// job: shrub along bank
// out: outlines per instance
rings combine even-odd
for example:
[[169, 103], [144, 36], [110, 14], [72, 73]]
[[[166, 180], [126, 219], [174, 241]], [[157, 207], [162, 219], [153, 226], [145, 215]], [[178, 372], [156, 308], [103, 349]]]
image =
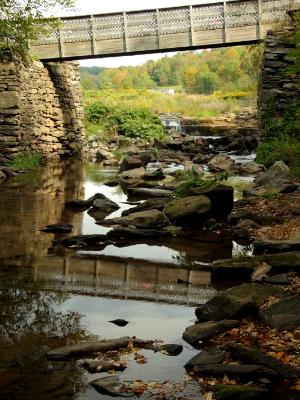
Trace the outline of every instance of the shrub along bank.
[[90, 134], [102, 134], [103, 138], [109, 134], [116, 133], [129, 137], [134, 138], [138, 137], [147, 141], [151, 139], [162, 139], [164, 135], [164, 129], [159, 116], [148, 110], [142, 107], [136, 108], [132, 108], [108, 106], [100, 102], [98, 102], [87, 107], [85, 116], [86, 122], [87, 133]]

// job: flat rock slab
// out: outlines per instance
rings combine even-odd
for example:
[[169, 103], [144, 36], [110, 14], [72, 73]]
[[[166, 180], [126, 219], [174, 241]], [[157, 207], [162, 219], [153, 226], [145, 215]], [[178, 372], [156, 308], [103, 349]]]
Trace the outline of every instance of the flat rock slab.
[[122, 211], [122, 216], [126, 216], [133, 213], [137, 212], [150, 210], [155, 209], [161, 211], [163, 210], [165, 206], [168, 201], [168, 199], [164, 198], [155, 198], [144, 201], [144, 202], [137, 205], [133, 208], [126, 210]]
[[90, 342], [73, 345], [66, 346], [52, 350], [47, 353], [47, 358], [50, 360], [64, 360], [72, 357], [81, 356], [85, 354], [89, 354], [97, 352], [104, 352], [112, 350], [117, 350], [121, 348], [126, 348], [129, 342], [132, 342], [134, 346], [144, 348], [151, 348], [153, 341], [138, 339], [136, 338], [124, 337], [119, 339], [112, 339], [100, 342]]
[[286, 292], [283, 289], [261, 284], [251, 283], [244, 283], [244, 284], [236, 286], [218, 294], [203, 305], [197, 307], [195, 312], [198, 319], [202, 321], [216, 321], [226, 319], [241, 318], [250, 315], [255, 315], [258, 311], [259, 306], [263, 304], [266, 298], [273, 296], [283, 298], [287, 296]]
[[240, 322], [236, 320], [223, 320], [221, 321], [211, 321], [202, 323], [198, 323], [194, 325], [187, 327], [183, 335], [183, 339], [188, 343], [192, 345], [198, 344], [202, 340], [207, 338], [217, 333], [223, 332], [234, 327], [239, 326]]
[[117, 376], [108, 376], [106, 377], [100, 378], [93, 381], [89, 383], [91, 386], [95, 388], [95, 390], [101, 394], [106, 395], [113, 397], [130, 397], [134, 394], [122, 393], [121, 394], [121, 390], [123, 386], [120, 382], [120, 378]]
[[51, 224], [46, 226], [45, 228], [41, 229], [42, 232], [57, 233], [71, 233], [73, 228], [73, 226], [69, 224], [63, 224], [57, 223], [59, 224]]
[[200, 365], [206, 365], [219, 364], [223, 363], [226, 353], [225, 351], [217, 348], [206, 348], [208, 349], [203, 349], [202, 351], [187, 362], [185, 366], [186, 369], [191, 369], [195, 366]]
[[269, 368], [263, 366], [257, 365], [231, 364], [218, 364], [204, 365], [198, 364], [193, 367], [193, 371], [198, 374], [212, 376], [217, 377], [227, 375], [233, 377], [237, 377], [247, 379], [264, 377], [262, 378], [273, 378], [279, 375], [277, 372]]
[[258, 398], [258, 396], [262, 395], [268, 392], [268, 389], [261, 387], [257, 386], [245, 385], [246, 386], [240, 385], [234, 385], [218, 384], [213, 385], [208, 388], [213, 392], [215, 399], [220, 400], [244, 400], [254, 398]]
[[211, 270], [236, 269], [241, 269], [254, 270], [257, 266], [263, 262], [265, 262], [273, 268], [284, 269], [300, 269], [300, 251], [298, 252], [290, 252], [271, 254], [267, 254], [251, 257], [250, 256], [219, 260], [213, 262], [210, 267]]
[[234, 356], [241, 360], [263, 366], [277, 372], [280, 377], [288, 379], [296, 379], [300, 377], [300, 369], [287, 364], [268, 355], [263, 353], [256, 349], [239, 343], [228, 342], [230, 343], [226, 343], [226, 349]]
[[287, 273], [282, 273], [284, 274], [280, 274], [272, 275], [264, 277], [263, 281], [269, 284], [278, 285], [285, 285], [289, 284], [290, 279], [289, 278], [289, 274]]
[[128, 188], [128, 193], [130, 193], [132, 195], [141, 196], [146, 198], [151, 197], [169, 197], [172, 195], [172, 191], [168, 190], [160, 189], [143, 188], [139, 187], [141, 188]]
[[273, 328], [278, 329], [295, 329], [300, 327], [300, 294], [290, 297], [272, 304], [266, 308], [260, 311], [259, 316], [261, 320]]
[[116, 223], [127, 226], [135, 226], [136, 228], [147, 229], [163, 228], [170, 225], [170, 222], [166, 216], [163, 212], [155, 209], [147, 210], [129, 214], [130, 215], [114, 219]]
[[127, 240], [135, 240], [148, 238], [155, 239], [164, 238], [168, 238], [173, 236], [172, 233], [166, 230], [148, 229], [127, 228], [119, 227], [121, 228], [116, 228], [108, 232], [107, 237], [109, 239], [118, 241]]
[[253, 242], [254, 250], [254, 254], [273, 253], [289, 252], [296, 251], [300, 251], [300, 241], [298, 240], [284, 240], [284, 241], [261, 239], [257, 239]]

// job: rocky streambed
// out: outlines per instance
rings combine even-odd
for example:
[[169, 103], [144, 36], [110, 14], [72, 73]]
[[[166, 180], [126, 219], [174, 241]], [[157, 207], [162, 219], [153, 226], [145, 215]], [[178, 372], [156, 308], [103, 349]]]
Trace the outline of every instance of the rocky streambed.
[[[91, 399], [129, 396], [153, 399], [228, 399], [257, 398], [297, 399], [299, 395], [299, 278], [300, 256], [299, 227], [300, 182], [290, 177], [288, 167], [279, 162], [268, 171], [254, 163], [251, 153], [255, 147], [253, 139], [243, 137], [245, 147], [234, 150], [227, 148], [234, 139], [219, 139], [173, 132], [168, 142], [152, 144], [151, 148], [131, 142], [120, 162], [98, 148], [100, 163], [58, 163], [46, 166], [40, 173], [20, 175], [4, 182], [0, 188], [0, 217], [3, 229], [0, 234], [1, 299], [2, 315], [1, 333], [0, 394], [6, 398], [70, 398]], [[37, 390], [34, 384], [37, 380], [41, 383]]]

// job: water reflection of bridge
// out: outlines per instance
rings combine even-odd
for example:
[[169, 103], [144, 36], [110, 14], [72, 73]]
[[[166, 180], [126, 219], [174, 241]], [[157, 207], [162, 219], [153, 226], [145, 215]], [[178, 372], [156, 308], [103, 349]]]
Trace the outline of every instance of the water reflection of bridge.
[[[149, 301], [195, 305], [203, 303], [215, 294], [215, 290], [210, 287], [210, 273], [205, 271], [199, 271], [170, 267], [161, 267], [157, 265], [151, 265], [143, 266], [133, 263], [81, 258], [76, 257], [68, 258], [48, 257], [34, 268], [34, 279], [37, 283], [41, 283], [43, 288], [102, 297], [111, 297], [125, 299], [135, 299]], [[177, 279], [188, 281], [191, 285], [177, 284]]]

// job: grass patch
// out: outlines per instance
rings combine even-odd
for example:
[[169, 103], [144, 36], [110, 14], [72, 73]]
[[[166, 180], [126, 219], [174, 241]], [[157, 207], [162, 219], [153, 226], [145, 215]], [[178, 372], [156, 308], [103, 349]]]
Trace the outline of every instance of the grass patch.
[[184, 181], [178, 185], [175, 191], [175, 197], [183, 197], [190, 194], [193, 189], [197, 189], [201, 190], [210, 188], [223, 181], [226, 181], [228, 178], [228, 173], [224, 172], [215, 176], [206, 178], [202, 178], [193, 170], [188, 172], [180, 171], [176, 174], [176, 178]]
[[174, 95], [170, 95], [151, 90], [141, 89], [130, 89], [114, 90], [108, 89], [106, 90], [94, 90], [84, 91], [84, 103], [86, 108], [91, 105], [97, 102], [101, 102], [105, 107], [112, 107], [130, 109], [142, 108], [157, 114], [175, 114], [187, 117], [204, 118], [216, 117], [220, 115], [228, 112], [232, 113], [237, 112], [246, 107], [256, 107], [256, 96], [254, 92], [225, 92], [219, 91], [209, 95], [178, 93]]
[[40, 168], [42, 164], [43, 160], [42, 154], [35, 152], [25, 151], [27, 152], [20, 153], [15, 156], [10, 165], [10, 166], [19, 171], [24, 170], [35, 170]]

